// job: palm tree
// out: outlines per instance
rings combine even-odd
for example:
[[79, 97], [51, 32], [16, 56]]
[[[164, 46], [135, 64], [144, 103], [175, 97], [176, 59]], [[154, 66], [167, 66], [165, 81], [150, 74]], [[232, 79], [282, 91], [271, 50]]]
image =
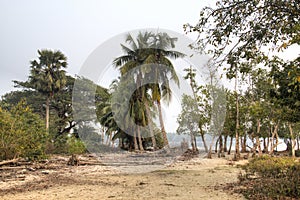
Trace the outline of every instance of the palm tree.
[[38, 50], [38, 56], [39, 54], [38, 60], [34, 60], [30, 62], [31, 66], [30, 74], [28, 82], [21, 82], [15, 81], [16, 84], [23, 87], [33, 89], [46, 96], [46, 131], [49, 132], [49, 115], [50, 101], [54, 94], [61, 90], [66, 84], [66, 78], [65, 71], [62, 69], [67, 67], [67, 59], [63, 53], [59, 51], [45, 50]]
[[[126, 38], [126, 42], [130, 44], [130, 48], [122, 44], [120, 45], [125, 53], [126, 54], [115, 59], [113, 63], [115, 67], [119, 68], [122, 78], [130, 71], [134, 69], [143, 64], [144, 60], [146, 60], [149, 55], [149, 42], [153, 36], [153, 34], [149, 32], [146, 32], [143, 34], [140, 32], [137, 37], [137, 43], [129, 33]], [[148, 115], [148, 110], [147, 112], [148, 107], [146, 108], [145, 112], [141, 109], [141, 105], [145, 102], [145, 89], [138, 89], [135, 93], [135, 98], [130, 100], [131, 106], [130, 104], [131, 109], [130, 116], [135, 119], [135, 121], [139, 123], [139, 125], [146, 126], [146, 121], [144, 113], [147, 111], [146, 115]], [[140, 88], [143, 84], [142, 85], [143, 74], [139, 69], [136, 73], [136, 88]], [[141, 143], [142, 141], [141, 137], [140, 130], [138, 127], [137, 132], [138, 137], [140, 150], [144, 150]], [[151, 134], [152, 141], [154, 148], [156, 148], [156, 144], [153, 132]], [[148, 116], [148, 125], [150, 119]], [[139, 101], [140, 96], [142, 99]], [[136, 134], [134, 131], [134, 136]], [[128, 77], [131, 78], [133, 77]]]
[[179, 80], [173, 65], [169, 58], [173, 59], [182, 58], [185, 56], [183, 53], [177, 51], [167, 50], [175, 47], [175, 43], [177, 40], [177, 38], [172, 38], [166, 33], [158, 33], [154, 35], [153, 42], [150, 47], [152, 51], [151, 55], [145, 60], [145, 64], [152, 63], [156, 63], [154, 66], [154, 71], [150, 72], [157, 78], [156, 82], [161, 84], [151, 84], [152, 95], [153, 101], [156, 102], [159, 114], [159, 118], [161, 129], [162, 137], [163, 135], [164, 146], [168, 148], [169, 146], [162, 115], [161, 103], [161, 99], [163, 96], [168, 104], [171, 100], [171, 96], [172, 96], [170, 87], [169, 83], [169, 79], [173, 80], [179, 87]]
[[[169, 85], [169, 79], [173, 80], [177, 84], [179, 85], [179, 81], [172, 63], [168, 58], [172, 58], [174, 59], [185, 56], [182, 53], [168, 50], [170, 48], [174, 48], [176, 39], [170, 37], [165, 33], [154, 34], [150, 32], [140, 33], [137, 36], [136, 42], [130, 34], [128, 34], [126, 40], [130, 45], [130, 47], [120, 44], [126, 54], [114, 60], [114, 65], [118, 68], [122, 77], [131, 70], [141, 65], [146, 64], [153, 66], [151, 71], [147, 72], [143, 72], [139, 69], [136, 73], [136, 80], [137, 88], [139, 88], [137, 97], [141, 97], [143, 104], [146, 104], [145, 109], [146, 115], [148, 115], [146, 123], [151, 126], [151, 120], [149, 114], [149, 106], [147, 98], [149, 90], [151, 90], [152, 101], [156, 103], [159, 113], [159, 119], [164, 142], [164, 146], [168, 146], [168, 142], [162, 116], [161, 105], [161, 98], [166, 96], [167, 102], [170, 101], [171, 93]], [[157, 84], [148, 84], [143, 86], [142, 80], [155, 76]], [[150, 132], [154, 149], [156, 144], [153, 129]]]

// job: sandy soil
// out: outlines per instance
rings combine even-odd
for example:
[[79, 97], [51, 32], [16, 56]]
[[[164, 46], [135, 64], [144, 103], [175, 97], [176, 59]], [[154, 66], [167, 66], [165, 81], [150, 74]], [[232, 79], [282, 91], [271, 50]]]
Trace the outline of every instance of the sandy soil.
[[[6, 200], [15, 199], [25, 200], [32, 199], [44, 200], [61, 199], [87, 199], [91, 200], [95, 199], [104, 200], [126, 199], [130, 200], [145, 199], [205, 199], [221, 199], [219, 200], [245, 199], [241, 196], [221, 189], [218, 186], [237, 181], [237, 177], [241, 170], [233, 165], [238, 163], [233, 163], [223, 158], [206, 159], [200, 158], [194, 158], [188, 161], [180, 161], [166, 165], [164, 168], [153, 165], [141, 166], [130, 166], [131, 172], [122, 168], [117, 166], [111, 167], [98, 165], [76, 166], [65, 166], [58, 169], [44, 171], [38, 170], [33, 173], [26, 173], [25, 180], [0, 181], [0, 199]], [[140, 169], [146, 169], [151, 172], [145, 172]]]

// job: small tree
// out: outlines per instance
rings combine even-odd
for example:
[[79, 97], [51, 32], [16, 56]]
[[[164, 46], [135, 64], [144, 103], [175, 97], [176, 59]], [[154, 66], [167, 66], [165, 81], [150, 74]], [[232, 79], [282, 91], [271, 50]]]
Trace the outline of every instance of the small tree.
[[180, 134], [190, 134], [192, 149], [194, 151], [198, 151], [195, 136], [199, 133], [199, 129], [198, 125], [199, 125], [200, 114], [197, 103], [194, 99], [193, 97], [184, 94], [182, 97], [182, 101], [181, 106], [182, 106], [182, 110], [177, 119], [179, 126], [177, 129], [177, 133]]

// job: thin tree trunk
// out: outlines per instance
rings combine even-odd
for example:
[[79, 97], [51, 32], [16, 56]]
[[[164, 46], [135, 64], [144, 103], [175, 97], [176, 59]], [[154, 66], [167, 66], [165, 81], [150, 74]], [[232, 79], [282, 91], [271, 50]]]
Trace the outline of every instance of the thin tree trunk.
[[50, 107], [49, 109], [50, 105], [49, 106], [50, 102], [50, 97], [47, 97], [46, 102], [46, 132], [48, 135], [49, 131], [49, 117], [50, 113], [49, 111]]
[[138, 140], [139, 147], [140, 151], [144, 151], [143, 145], [142, 142], [140, 130], [140, 126], [137, 126]]
[[[272, 130], [271, 145], [271, 149], [269, 153], [271, 155], [273, 154], [274, 150], [278, 145], [279, 143], [278, 139], [278, 135], [277, 130], [278, 132], [278, 125], [280, 124], [276, 123], [278, 124], [275, 124], [274, 130]], [[276, 135], [276, 145], [274, 145], [274, 138]]]
[[297, 136], [297, 149], [299, 152], [299, 136]]
[[263, 138], [263, 144], [264, 150], [262, 150], [266, 153], [268, 153], [268, 149], [266, 141], [266, 138]]
[[168, 141], [167, 136], [164, 125], [162, 113], [161, 105], [160, 101], [157, 101], [157, 103], [159, 114], [159, 119], [161, 128], [162, 138], [163, 136], [164, 147], [168, 149], [169, 148], [169, 144]]
[[256, 147], [258, 148], [259, 156], [263, 155], [262, 154], [261, 146], [260, 143], [259, 136], [257, 136], [255, 137], [256, 141]]
[[228, 150], [227, 149], [227, 141], [228, 135], [225, 135], [224, 138], [224, 152], [225, 154]]
[[246, 145], [247, 137], [246, 132], [244, 136], [245, 137], [241, 137], [241, 144], [242, 148], [241, 152], [245, 153], [247, 150], [246, 149]]
[[231, 151], [233, 140], [233, 136], [230, 136], [230, 142], [228, 151], [228, 155], [232, 154], [231, 153]]
[[295, 141], [293, 132], [292, 125], [291, 123], [288, 123], [289, 132], [290, 132], [291, 141], [291, 145], [292, 149], [291, 148], [292, 152], [290, 153], [292, 153], [292, 157], [295, 157]]
[[195, 149], [197, 151], [198, 151], [197, 142], [196, 136], [194, 134], [193, 138], [194, 136]]
[[134, 130], [133, 129], [134, 133], [133, 139], [134, 141], [134, 150], [137, 151], [138, 151], [138, 145], [137, 140], [136, 131]]
[[191, 141], [192, 151], [196, 151], [194, 140], [194, 136], [191, 130], [190, 133], [190, 137]]
[[219, 140], [219, 146], [218, 157], [220, 158], [221, 157], [225, 157], [223, 149], [223, 140], [222, 135], [220, 135]]
[[259, 154], [260, 157], [262, 154], [261, 146], [259, 138], [260, 132], [260, 120], [257, 120], [257, 128], [256, 143], [258, 148]]
[[203, 131], [201, 125], [200, 127], [200, 133], [204, 148], [206, 153], [208, 152], [208, 150], [207, 145], [205, 140]]
[[235, 149], [235, 153], [234, 158], [235, 160], [239, 160], [240, 158], [239, 135], [239, 101], [237, 88], [238, 84], [238, 76], [237, 69], [236, 67], [235, 78], [235, 84], [236, 100], [236, 119], [235, 136], [236, 140]]
[[219, 152], [218, 151], [218, 143], [220, 139], [220, 138], [219, 136], [215, 144], [215, 153]]

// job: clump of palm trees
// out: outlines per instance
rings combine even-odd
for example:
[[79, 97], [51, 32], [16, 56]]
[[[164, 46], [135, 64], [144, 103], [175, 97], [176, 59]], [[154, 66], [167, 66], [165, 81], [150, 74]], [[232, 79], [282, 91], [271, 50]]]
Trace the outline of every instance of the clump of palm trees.
[[[120, 147], [132, 150], [138, 150], [142, 151], [146, 148], [150, 148], [154, 150], [164, 147], [168, 148], [169, 146], [167, 135], [165, 128], [162, 112], [161, 101], [163, 99], [169, 102], [172, 95], [170, 87], [170, 81], [174, 81], [179, 87], [179, 81], [171, 59], [181, 58], [186, 56], [182, 53], [171, 49], [175, 47], [176, 38], [172, 38], [166, 33], [139, 32], [135, 40], [131, 34], [127, 35], [125, 41], [127, 45], [121, 44], [124, 55], [114, 59], [113, 64], [120, 73], [120, 77], [111, 84], [111, 101], [105, 104], [101, 110], [100, 122], [106, 129], [106, 133], [112, 136], [112, 140], [119, 139], [120, 143]], [[153, 123], [158, 116], [159, 126]], [[122, 124], [120, 127], [120, 120]]]

